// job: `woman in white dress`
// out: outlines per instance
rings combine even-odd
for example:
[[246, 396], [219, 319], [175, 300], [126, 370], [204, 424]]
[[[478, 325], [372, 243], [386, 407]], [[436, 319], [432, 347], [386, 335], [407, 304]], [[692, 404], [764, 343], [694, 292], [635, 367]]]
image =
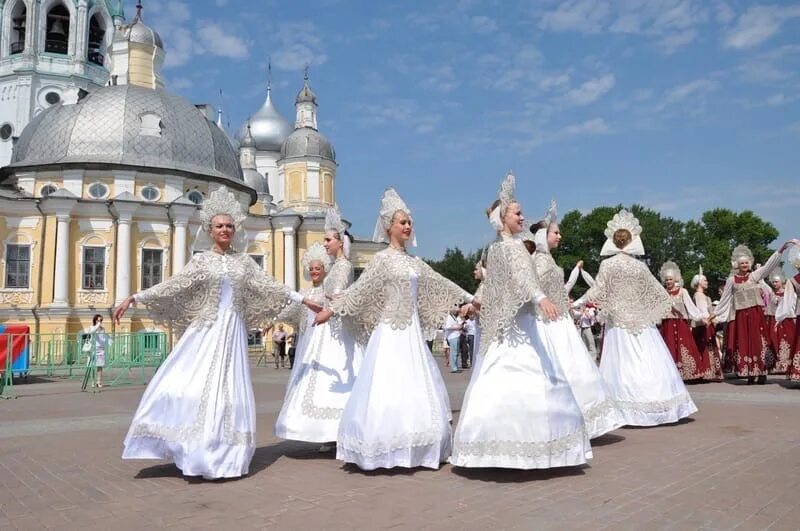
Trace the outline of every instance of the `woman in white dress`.
[[419, 466], [436, 469], [451, 453], [450, 407], [447, 392], [440, 372], [425, 342], [423, 331], [437, 328], [444, 314], [462, 302], [472, 300], [472, 296], [436, 272], [422, 260], [407, 253], [406, 246], [413, 238], [411, 211], [392, 188], [385, 191], [373, 239], [377, 242], [389, 241], [388, 248], [377, 253], [358, 280], [334, 298], [329, 307], [318, 314], [317, 323], [324, 323], [333, 315], [350, 316], [365, 326], [371, 333], [359, 374], [342, 415], [337, 442], [337, 458], [366, 470], [397, 467], [413, 468]]
[[94, 355], [94, 361], [96, 369], [96, 388], [103, 388], [103, 370], [105, 366], [105, 357], [107, 348], [114, 342], [108, 335], [103, 325], [103, 316], [97, 313], [93, 317], [93, 325], [88, 332], [89, 337], [89, 341], [85, 344], [84, 349], [90, 356], [87, 360], [87, 364], [92, 363], [92, 355]]
[[579, 268], [574, 268], [568, 283], [564, 284], [564, 271], [555, 261], [549, 250], [558, 247], [562, 237], [557, 223], [556, 206], [554, 200], [543, 221], [531, 228], [535, 232], [534, 241], [537, 249], [532, 256], [539, 284], [543, 292], [557, 307], [560, 316], [554, 320], [549, 320], [537, 313], [536, 328], [550, 356], [556, 359], [561, 366], [583, 414], [589, 439], [598, 437], [622, 426], [624, 421], [602, 378], [593, 358], [589, 353], [572, 319], [568, 294], [577, 279]]
[[[287, 314], [282, 314], [278, 319], [290, 322], [299, 329], [299, 341], [296, 353], [295, 367], [288, 385], [283, 406], [275, 426], [275, 435], [282, 438], [309, 442], [332, 443], [336, 441], [342, 412], [350, 396], [361, 361], [361, 348], [356, 342], [347, 322], [337, 317], [320, 326], [313, 326], [316, 314], [294, 303]], [[316, 243], [303, 255], [303, 267], [313, 284], [312, 288], [303, 291], [305, 296], [325, 306], [327, 294], [338, 292], [349, 283], [352, 276], [352, 268], [346, 258], [340, 257], [338, 272], [336, 262], [332, 265], [328, 252], [322, 244]], [[333, 446], [323, 445], [321, 451], [328, 451]], [[326, 244], [330, 244], [328, 249], [335, 249], [335, 244], [328, 243], [326, 235]]]
[[277, 315], [290, 300], [304, 303], [317, 310], [322, 308], [267, 275], [248, 255], [235, 250], [232, 241], [241, 231], [241, 224], [246, 215], [233, 193], [222, 187], [212, 193], [204, 203], [200, 214], [202, 223], [197, 239], [211, 238], [211, 250], [195, 254], [182, 271], [162, 283], [128, 298], [115, 309], [114, 316], [118, 321], [132, 303], [144, 304], [155, 321], [186, 330], [145, 391], [124, 442], [123, 459], [169, 459], [187, 476], [201, 476], [206, 479], [229, 478], [246, 475], [255, 449], [255, 405], [248, 364], [247, 329]]
[[482, 284], [480, 298], [482, 338], [479, 344], [483, 359], [467, 390], [454, 438], [452, 465], [466, 467], [493, 467], [527, 469], [582, 465], [592, 456], [582, 414], [561, 367], [548, 353], [536, 330], [536, 312], [542, 312], [552, 320], [560, 317], [557, 308], [546, 298], [538, 284], [532, 260], [520, 237], [524, 220], [519, 203], [513, 198], [514, 178], [508, 175], [501, 189], [499, 204], [493, 205], [490, 221], [500, 237], [489, 247], [486, 278]]
[[601, 256], [611, 256], [602, 261], [593, 285], [585, 297], [599, 307], [604, 315], [606, 327], [600, 367], [600, 372], [624, 417], [626, 425], [649, 426], [675, 422], [694, 413], [697, 409], [684, 384], [667, 347], [656, 326], [672, 309], [671, 299], [665, 290], [642, 262], [633, 257], [644, 254], [639, 221], [631, 213], [623, 209], [609, 221], [605, 234], [608, 238], [601, 251]]

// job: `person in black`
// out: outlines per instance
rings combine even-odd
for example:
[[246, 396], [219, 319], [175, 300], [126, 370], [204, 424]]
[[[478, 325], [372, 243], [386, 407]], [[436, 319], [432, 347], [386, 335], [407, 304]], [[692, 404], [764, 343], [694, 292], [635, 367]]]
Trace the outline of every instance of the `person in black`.
[[296, 347], [298, 336], [297, 332], [293, 331], [288, 337], [287, 342], [288, 346], [289, 369], [293, 368], [294, 362], [295, 361]]

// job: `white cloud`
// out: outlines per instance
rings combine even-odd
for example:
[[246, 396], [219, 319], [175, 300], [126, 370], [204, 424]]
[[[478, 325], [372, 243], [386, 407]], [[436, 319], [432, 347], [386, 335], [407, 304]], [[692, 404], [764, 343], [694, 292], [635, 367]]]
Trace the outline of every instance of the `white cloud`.
[[686, 100], [695, 97], [702, 96], [714, 91], [718, 88], [718, 82], [708, 79], [700, 79], [680, 85], [679, 85], [665, 92], [665, 99], [667, 103], [674, 103]]
[[486, 34], [491, 33], [497, 30], [498, 26], [496, 22], [492, 19], [486, 16], [478, 15], [471, 18], [472, 27], [475, 32], [479, 34]]
[[698, 32], [695, 28], [679, 31], [681, 32], [667, 34], [659, 42], [659, 44], [665, 54], [669, 55], [674, 53], [679, 49], [691, 43], [696, 39]]
[[576, 124], [572, 124], [564, 127], [555, 134], [555, 138], [562, 138], [570, 136], [583, 135], [600, 135], [612, 133], [611, 127], [601, 118], [595, 118]]
[[327, 61], [327, 56], [324, 52], [319, 30], [312, 21], [299, 21], [297, 22], [285, 22], [280, 25], [276, 34], [279, 44], [277, 50], [272, 54], [273, 64], [277, 67], [284, 70], [300, 70], [308, 66], [317, 66]]
[[244, 40], [240, 37], [227, 32], [217, 23], [207, 22], [201, 22], [198, 26], [198, 34], [202, 39], [206, 52], [217, 56], [240, 59], [248, 56], [248, 48]]
[[448, 65], [444, 65], [436, 67], [426, 68], [422, 79], [422, 85], [437, 91], [445, 93], [451, 92], [460, 86], [460, 82], [458, 79], [452, 66]]
[[397, 98], [388, 100], [379, 104], [369, 104], [361, 105], [358, 110], [359, 122], [365, 127], [387, 126], [408, 128], [419, 134], [425, 134], [433, 132], [441, 122], [443, 118], [441, 114], [423, 111], [415, 100]]
[[181, 90], [187, 89], [193, 86], [194, 82], [188, 78], [184, 77], [179, 77], [167, 81], [167, 86], [171, 89], [180, 91]]
[[573, 106], [581, 106], [589, 104], [597, 100], [610, 91], [615, 85], [615, 78], [613, 74], [607, 74], [600, 77], [589, 80], [585, 82], [580, 86], [565, 93], [560, 99], [563, 103]]
[[779, 32], [783, 24], [793, 18], [800, 17], [800, 6], [756, 6], [748, 8], [739, 18], [736, 25], [727, 32], [723, 42], [726, 47], [740, 49], [751, 48], [767, 40]]
[[603, 29], [611, 13], [610, 3], [604, 0], [571, 0], [560, 3], [556, 9], [542, 13], [538, 25], [543, 29], [558, 31], [577, 31], [587, 33], [598, 33]]

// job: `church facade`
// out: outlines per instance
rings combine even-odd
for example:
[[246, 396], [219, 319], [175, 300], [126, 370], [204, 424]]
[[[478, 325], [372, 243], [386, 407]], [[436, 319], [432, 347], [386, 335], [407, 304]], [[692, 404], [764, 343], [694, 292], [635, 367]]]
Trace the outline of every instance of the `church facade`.
[[[0, 209], [0, 323], [28, 324], [37, 333], [79, 333], [89, 328], [93, 314], [108, 316], [116, 303], [179, 272], [190, 258], [199, 224], [198, 209], [209, 192], [223, 184], [234, 191], [251, 213], [245, 223], [247, 252], [265, 271], [294, 288], [306, 287], [299, 261], [307, 247], [323, 238], [325, 210], [336, 205], [337, 162], [332, 144], [317, 128], [318, 103], [307, 76], [295, 99], [296, 117], [292, 126], [273, 104], [271, 87], [267, 86], [264, 104], [240, 128], [237, 141], [230, 138], [206, 106], [197, 106], [164, 89], [160, 69], [166, 53], [160, 36], [143, 22], [141, 3], [129, 24], [116, 0], [7, 0], [0, 4], [0, 98], [14, 94], [0, 106], [0, 122], [12, 129], [7, 140], [0, 140]], [[155, 329], [144, 311], [133, 310], [117, 330], [137, 332]], [[382, 245], [356, 240], [351, 259], [359, 270]]]

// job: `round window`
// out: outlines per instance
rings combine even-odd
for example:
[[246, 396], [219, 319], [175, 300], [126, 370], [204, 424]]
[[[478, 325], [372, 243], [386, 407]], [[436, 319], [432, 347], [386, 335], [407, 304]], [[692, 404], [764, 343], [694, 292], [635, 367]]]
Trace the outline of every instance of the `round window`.
[[6, 141], [10, 139], [12, 135], [13, 131], [13, 126], [9, 123], [4, 123], [0, 128], [0, 140]]
[[52, 92], [48, 92], [45, 96], [45, 100], [48, 104], [53, 105], [58, 104], [61, 100], [61, 99], [60, 95], [56, 92], [50, 91]]
[[57, 191], [57, 187], [55, 185], [51, 184], [47, 184], [40, 189], [40, 194], [42, 197], [46, 197]]
[[147, 201], [156, 201], [160, 197], [160, 193], [158, 189], [152, 185], [148, 185], [141, 189], [141, 197]]
[[187, 199], [193, 203], [197, 205], [198, 205], [202, 204], [204, 200], [204, 195], [200, 192], [195, 190], [191, 192], [187, 195]]
[[105, 197], [108, 193], [108, 188], [105, 184], [97, 182], [97, 183], [92, 184], [89, 188], [88, 192], [90, 197], [97, 199], [101, 199]]

